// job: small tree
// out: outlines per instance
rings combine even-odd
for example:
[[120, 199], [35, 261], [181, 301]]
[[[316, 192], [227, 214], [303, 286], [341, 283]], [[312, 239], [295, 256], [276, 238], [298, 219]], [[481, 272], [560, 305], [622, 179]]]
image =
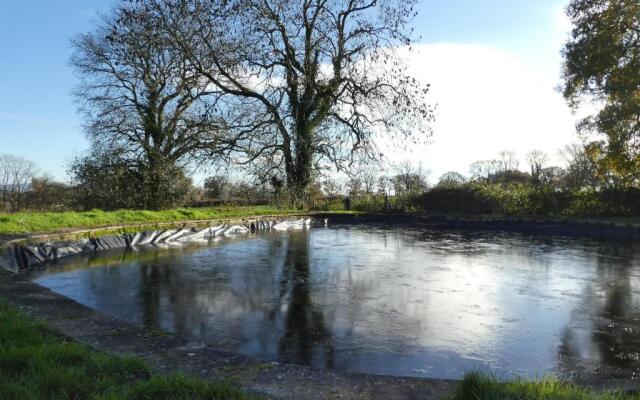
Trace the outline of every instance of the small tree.
[[498, 160], [482, 160], [473, 162], [470, 167], [470, 171], [473, 180], [478, 181], [489, 181], [491, 177], [495, 175], [500, 169], [500, 165]]
[[[103, 153], [95, 151], [88, 155], [77, 157], [73, 160], [69, 168], [69, 173], [72, 178], [74, 197], [77, 208], [86, 209], [98, 208], [107, 210], [122, 209], [135, 209], [147, 207], [150, 201], [149, 197], [155, 195], [151, 188], [146, 186], [148, 173], [143, 166], [135, 162], [129, 163], [119, 154], [111, 152]], [[184, 205], [188, 200], [193, 190], [191, 180], [179, 169], [168, 169], [162, 171], [160, 177], [163, 190], [160, 195], [165, 206], [172, 207]]]
[[5, 154], [0, 156], [0, 180], [2, 199], [2, 207], [8, 208], [12, 211], [19, 211], [23, 204], [25, 192], [30, 189], [30, 185], [35, 175], [36, 167], [33, 162], [23, 158]]
[[531, 177], [534, 184], [538, 184], [541, 183], [541, 176], [546, 165], [547, 161], [547, 155], [543, 152], [539, 150], [534, 150], [527, 153], [526, 158], [528, 165], [529, 163]]
[[375, 166], [368, 166], [362, 169], [357, 173], [362, 183], [363, 189], [365, 193], [369, 196], [371, 196], [375, 194], [379, 179], [379, 169]]
[[414, 166], [408, 162], [404, 162], [396, 168], [397, 172], [393, 179], [393, 183], [396, 196], [411, 196], [423, 193], [428, 188], [427, 177], [430, 171], [423, 169], [422, 165]]
[[335, 178], [327, 175], [323, 177], [322, 184], [322, 190], [326, 197], [333, 198], [338, 197], [342, 194], [342, 189], [341, 185], [337, 182]]
[[350, 197], [359, 197], [363, 192], [363, 185], [362, 181], [359, 177], [355, 176], [351, 176], [348, 181], [346, 185], [347, 193]]
[[560, 155], [565, 161], [567, 165], [565, 169], [564, 182], [565, 186], [572, 189], [581, 189], [587, 187], [598, 187], [597, 168], [582, 144], [569, 144], [560, 150]]
[[227, 177], [223, 175], [217, 175], [206, 178], [204, 185], [205, 192], [207, 197], [225, 202], [229, 200], [230, 196], [231, 186], [229, 181]]
[[41, 177], [33, 177], [31, 184], [31, 189], [27, 197], [27, 204], [30, 209], [43, 210], [63, 210], [71, 207], [71, 188], [67, 185], [63, 183], [55, 181], [51, 176], [46, 175]]
[[133, 167], [125, 163], [118, 157], [113, 157], [109, 154], [102, 154], [95, 152], [88, 155], [76, 157], [69, 166], [69, 173], [73, 187], [73, 197], [76, 208], [86, 210], [95, 208], [107, 210], [138, 208], [142, 202], [141, 185], [142, 179]]
[[463, 186], [466, 182], [466, 178], [458, 172], [453, 171], [449, 171], [442, 175], [439, 180], [437, 186], [443, 188], [453, 188]]
[[497, 163], [498, 167], [497, 173], [503, 173], [518, 170], [519, 166], [519, 162], [516, 155], [514, 151], [501, 151], [498, 155]]

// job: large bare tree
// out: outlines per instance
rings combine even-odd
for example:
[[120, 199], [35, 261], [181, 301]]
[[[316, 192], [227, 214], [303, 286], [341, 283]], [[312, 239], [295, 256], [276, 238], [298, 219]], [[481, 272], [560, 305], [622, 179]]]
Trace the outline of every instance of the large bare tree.
[[301, 206], [304, 202], [304, 194], [312, 179], [312, 169], [321, 163], [330, 163], [340, 170], [348, 170], [355, 153], [377, 159], [383, 154], [375, 144], [378, 138], [391, 136], [390, 142], [422, 141], [429, 132], [428, 124], [433, 114], [425, 99], [428, 89], [407, 74], [398, 52], [399, 47], [409, 47], [411, 43], [409, 23], [414, 16], [414, 0], [147, 0], [147, 5], [163, 15], [164, 23], [191, 66], [228, 99], [226, 112], [237, 122], [228, 139], [234, 146], [235, 161], [240, 163], [267, 162], [272, 172], [283, 173], [294, 205]]
[[120, 158], [118, 165], [127, 164], [141, 180], [129, 184], [138, 185], [145, 194], [142, 206], [156, 209], [174, 205], [172, 185], [184, 176], [183, 169], [185, 165], [204, 156], [208, 157], [224, 145], [219, 132], [225, 127], [216, 113], [217, 95], [172, 45], [173, 41], [157, 24], [158, 19], [151, 9], [136, 2], [122, 2], [108, 15], [103, 17], [95, 31], [81, 35], [73, 40], [74, 53], [71, 60], [81, 80], [76, 94], [86, 117], [86, 129], [95, 153], [106, 153]]

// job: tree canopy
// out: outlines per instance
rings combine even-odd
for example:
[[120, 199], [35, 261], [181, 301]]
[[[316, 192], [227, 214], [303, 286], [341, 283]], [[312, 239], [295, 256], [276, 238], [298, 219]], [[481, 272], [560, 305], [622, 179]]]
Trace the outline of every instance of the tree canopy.
[[618, 180], [627, 185], [639, 184], [640, 178], [640, 3], [636, 0], [572, 0], [566, 11], [574, 26], [570, 38], [564, 48], [564, 95], [575, 108], [589, 100], [602, 108], [598, 112], [584, 119], [577, 127], [584, 134], [604, 134], [606, 139], [603, 146], [593, 146], [594, 151], [598, 151], [597, 158], [606, 165], [608, 170], [618, 175]]

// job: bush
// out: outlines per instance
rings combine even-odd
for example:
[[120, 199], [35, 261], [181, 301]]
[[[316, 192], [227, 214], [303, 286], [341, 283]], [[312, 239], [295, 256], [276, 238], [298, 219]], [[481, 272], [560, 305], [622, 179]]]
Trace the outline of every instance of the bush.
[[551, 186], [518, 184], [511, 185], [487, 184], [472, 183], [458, 187], [449, 187], [445, 188], [437, 187], [415, 198], [416, 205], [423, 211], [436, 214], [497, 215], [528, 216], [635, 216], [640, 214], [640, 189], [566, 190], [561, 190]]
[[494, 190], [490, 187], [485, 187], [477, 185], [466, 185], [458, 187], [436, 187], [415, 198], [414, 201], [419, 208], [428, 212], [447, 214], [495, 214], [503, 212], [500, 198], [500, 193]]
[[333, 198], [327, 197], [328, 198], [314, 199], [311, 205], [311, 209], [318, 211], [345, 211], [345, 203], [344, 198], [340, 197]]
[[620, 392], [597, 392], [581, 388], [573, 384], [550, 378], [533, 381], [518, 379], [506, 382], [500, 382], [495, 376], [479, 373], [468, 373], [459, 383], [453, 395], [448, 398], [452, 400], [567, 400], [626, 400], [637, 399], [637, 395], [627, 394]]
[[119, 155], [110, 153], [104, 154], [96, 153], [75, 159], [69, 169], [76, 187], [73, 189], [75, 209], [83, 210], [98, 209], [107, 210], [130, 209], [151, 209], [155, 210], [175, 208], [187, 204], [192, 198], [193, 191], [192, 182], [183, 169], [175, 165], [168, 164], [154, 168], [143, 165], [131, 165], [121, 159]]

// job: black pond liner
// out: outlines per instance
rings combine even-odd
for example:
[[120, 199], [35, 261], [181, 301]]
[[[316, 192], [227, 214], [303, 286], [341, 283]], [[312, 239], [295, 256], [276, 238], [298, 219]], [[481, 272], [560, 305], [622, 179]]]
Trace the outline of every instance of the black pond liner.
[[217, 236], [242, 234], [253, 232], [276, 230], [285, 230], [293, 227], [310, 225], [313, 221], [309, 219], [300, 219], [298, 220], [261, 220], [253, 221], [242, 224], [222, 224], [215, 226], [203, 228], [191, 228], [160, 230], [150, 230], [133, 233], [126, 233], [114, 235], [106, 235], [93, 238], [68, 241], [55, 241], [30, 244], [17, 243], [0, 250], [0, 267], [15, 273], [27, 271], [37, 266], [56, 262], [61, 258], [83, 254], [91, 254], [105, 250], [133, 248], [137, 246], [150, 245], [175, 245], [206, 241]]

